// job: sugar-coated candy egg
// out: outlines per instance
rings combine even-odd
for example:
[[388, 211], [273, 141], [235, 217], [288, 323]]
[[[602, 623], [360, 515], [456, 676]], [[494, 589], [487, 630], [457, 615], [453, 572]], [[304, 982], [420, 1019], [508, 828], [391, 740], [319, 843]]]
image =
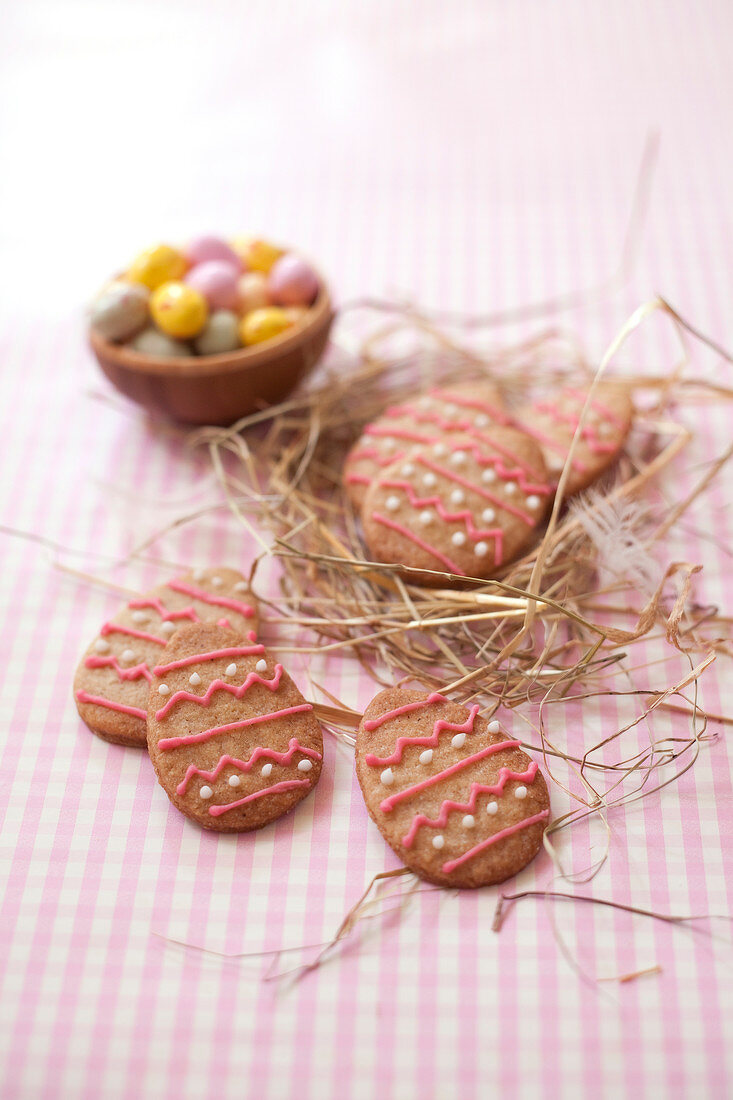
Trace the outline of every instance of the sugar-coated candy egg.
[[285, 254], [273, 266], [268, 277], [268, 288], [272, 301], [283, 306], [310, 305], [316, 297], [318, 290], [318, 279], [313, 269], [303, 260], [293, 254]]
[[118, 280], [109, 283], [91, 304], [89, 311], [90, 327], [106, 340], [119, 341], [128, 339], [144, 327], [148, 319], [149, 292], [145, 286]]
[[223, 239], [212, 236], [202, 236], [191, 241], [185, 249], [185, 254], [190, 264], [195, 265], [210, 261], [223, 261], [234, 265], [238, 270], [242, 270], [242, 262], [239, 254]]
[[239, 330], [239, 318], [235, 313], [228, 310], [218, 310], [212, 313], [203, 330], [193, 343], [198, 355], [208, 355], [224, 353], [237, 349], [241, 346]]
[[286, 330], [291, 324], [284, 310], [277, 307], [266, 307], [249, 312], [240, 322], [240, 336], [243, 344], [248, 345], [258, 344], [273, 338]]
[[237, 308], [238, 298], [238, 289], [237, 284], [240, 273], [239, 267], [227, 261], [219, 260], [213, 260], [200, 263], [191, 268], [185, 279], [186, 284], [196, 289], [203, 295], [211, 309], [233, 310]]
[[165, 244], [159, 244], [140, 253], [130, 266], [126, 276], [129, 281], [141, 284], [153, 291], [164, 283], [181, 279], [187, 270], [188, 265], [184, 256], [180, 251]]
[[284, 250], [264, 240], [255, 238], [238, 238], [232, 242], [246, 270], [255, 271], [267, 274], [279, 258], [284, 254]]
[[167, 335], [180, 339], [186, 339], [199, 335], [208, 318], [208, 307], [205, 299], [199, 291], [181, 282], [168, 282], [154, 291], [150, 303], [151, 314], [157, 326]]
[[150, 326], [135, 336], [127, 345], [131, 349], [148, 356], [165, 358], [174, 357], [190, 357], [193, 353], [186, 343], [174, 339], [154, 327]]
[[263, 308], [271, 304], [267, 288], [267, 278], [262, 272], [252, 271], [242, 274], [238, 281], [238, 311], [243, 315], [257, 309]]

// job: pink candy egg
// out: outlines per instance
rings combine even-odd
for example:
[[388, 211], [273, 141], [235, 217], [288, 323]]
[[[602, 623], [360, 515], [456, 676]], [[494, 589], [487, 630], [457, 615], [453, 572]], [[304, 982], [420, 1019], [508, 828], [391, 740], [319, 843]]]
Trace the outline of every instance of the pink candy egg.
[[240, 275], [239, 268], [228, 262], [220, 260], [211, 260], [199, 263], [188, 272], [185, 278], [185, 283], [201, 293], [212, 309], [236, 309], [238, 302], [238, 282]]
[[243, 266], [241, 258], [225, 240], [211, 236], [205, 236], [192, 240], [185, 250], [186, 257], [191, 265], [196, 265], [210, 261], [222, 261], [234, 265], [237, 271], [241, 271]]
[[286, 254], [276, 261], [270, 271], [268, 278], [268, 289], [272, 300], [280, 306], [310, 305], [317, 295], [319, 285], [316, 273], [305, 261], [292, 254]]

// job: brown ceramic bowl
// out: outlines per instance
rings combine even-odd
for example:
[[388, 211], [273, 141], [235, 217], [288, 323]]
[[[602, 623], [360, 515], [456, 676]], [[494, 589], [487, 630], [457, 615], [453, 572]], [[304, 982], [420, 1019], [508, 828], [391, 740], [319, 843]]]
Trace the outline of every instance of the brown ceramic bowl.
[[90, 330], [91, 347], [104, 374], [120, 392], [150, 410], [162, 413], [179, 422], [190, 424], [229, 425], [241, 417], [267, 406], [281, 402], [312, 369], [324, 352], [333, 318], [333, 310], [328, 292], [321, 281], [321, 289], [315, 302], [301, 320], [281, 335], [261, 344], [222, 354], [184, 358], [161, 358], [149, 356], [108, 341]]

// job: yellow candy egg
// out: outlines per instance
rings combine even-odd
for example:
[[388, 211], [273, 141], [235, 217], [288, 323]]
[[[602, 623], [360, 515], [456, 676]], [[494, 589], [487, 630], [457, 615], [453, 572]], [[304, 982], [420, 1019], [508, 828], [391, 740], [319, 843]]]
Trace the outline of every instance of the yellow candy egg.
[[268, 242], [260, 239], [239, 237], [230, 243], [243, 262], [245, 270], [261, 272], [266, 275], [278, 259], [284, 254], [283, 250]]
[[151, 296], [150, 309], [154, 322], [162, 332], [177, 339], [187, 339], [198, 335], [204, 327], [208, 318], [208, 307], [205, 299], [199, 291], [185, 284], [176, 281], [166, 283], [156, 289]]
[[291, 326], [291, 322], [285, 311], [278, 307], [268, 307], [250, 311], [241, 321], [239, 330], [242, 343], [246, 345], [252, 345], [264, 342], [280, 334]]
[[187, 270], [188, 264], [182, 253], [166, 244], [159, 244], [143, 252], [134, 260], [127, 273], [127, 279], [132, 282], [142, 284], [153, 291], [165, 283], [181, 279]]

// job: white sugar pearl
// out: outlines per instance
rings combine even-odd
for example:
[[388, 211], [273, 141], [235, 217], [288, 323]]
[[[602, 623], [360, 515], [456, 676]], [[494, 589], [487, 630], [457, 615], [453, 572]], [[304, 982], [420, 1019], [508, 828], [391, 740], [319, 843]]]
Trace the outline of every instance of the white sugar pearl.
[[433, 448], [433, 452], [436, 456], [441, 457], [446, 456], [448, 449], [445, 443], [436, 443]]
[[409, 477], [413, 475], [415, 471], [415, 466], [411, 463], [405, 463], [401, 468], [401, 475], [405, 477]]
[[387, 768], [381, 773], [380, 778], [383, 785], [387, 786], [391, 786], [394, 782], [394, 775], [391, 768]]
[[205, 576], [205, 570], [201, 569], [202, 568], [198, 568], [194, 570], [192, 575], [194, 580], [199, 581], [203, 580]]
[[474, 816], [469, 814], [463, 817], [462, 821], [463, 827], [470, 829], [475, 826], [475, 820]]
[[524, 785], [516, 787], [514, 794], [516, 798], [521, 800], [526, 798], [527, 794], [527, 789]]
[[459, 505], [463, 503], [465, 499], [465, 493], [460, 489], [456, 489], [451, 492], [450, 496], [450, 500], [452, 504]]
[[516, 491], [517, 487], [515, 482], [507, 481], [504, 486], [504, 490], [507, 495], [513, 495]]
[[168, 685], [163, 683], [159, 685], [158, 689], [158, 693], [163, 696], [170, 694], [170, 689]]
[[445, 843], [445, 839], [442, 835], [438, 835], [433, 838], [432, 843], [433, 847], [439, 850], [443, 848]]
[[454, 416], [459, 412], [458, 408], [455, 404], [449, 403], [444, 408], [445, 413], [450, 416]]
[[433, 758], [433, 749], [426, 749], [420, 754], [419, 758], [419, 762], [424, 765], [427, 765], [431, 763]]
[[199, 793], [202, 799], [210, 799], [213, 794], [212, 788], [206, 785], [201, 788]]
[[419, 517], [419, 521], [421, 525], [426, 526], [433, 522], [433, 514], [430, 510], [425, 510], [420, 513]]
[[488, 723], [488, 733], [495, 734], [500, 732], [501, 728], [499, 721], [495, 720]]
[[95, 643], [94, 648], [97, 653], [102, 654], [109, 652], [110, 647], [109, 643], [105, 639], [99, 638]]
[[173, 633], [176, 629], [174, 622], [166, 621], [161, 624], [160, 628], [163, 633], [169, 635]]
[[225, 674], [230, 677], [236, 674], [237, 670], [237, 666], [236, 663], [230, 663], [225, 670]]
[[248, 585], [243, 581], [238, 581], [234, 587], [234, 591], [240, 593], [248, 592]]
[[132, 614], [133, 621], [139, 624], [145, 622], [148, 617], [145, 612], [139, 610], [135, 610]]
[[465, 463], [466, 459], [466, 453], [460, 450], [455, 452], [451, 455], [450, 460], [451, 465], [455, 466], [459, 466]]
[[462, 748], [465, 743], [466, 737], [465, 733], [461, 732], [454, 735], [452, 739], [452, 746], [457, 749]]
[[491, 467], [487, 467], [482, 473], [481, 478], [484, 483], [493, 483], [496, 479], [496, 474], [495, 470]]
[[394, 438], [390, 437], [383, 437], [381, 442], [384, 449], [390, 449], [394, 446], [395, 442]]
[[466, 536], [464, 532], [459, 531], [453, 533], [451, 537], [451, 541], [454, 546], [459, 547], [464, 545], [466, 541]]
[[610, 435], [612, 432], [612, 426], [607, 422], [600, 422], [597, 427], [597, 430], [599, 434], [606, 436]]
[[201, 683], [201, 677], [197, 672], [193, 672], [189, 678], [189, 683], [193, 686], [199, 686]]
[[261, 673], [267, 671], [267, 661], [264, 659], [259, 659], [256, 664], [256, 671]]
[[299, 770], [303, 772], [307, 772], [311, 770], [313, 765], [311, 760], [307, 759], [304, 759], [299, 762], [297, 766]]
[[435, 486], [437, 481], [436, 476], [431, 472], [427, 472], [429, 473], [424, 474], [422, 480], [423, 485], [428, 488], [431, 488]]
[[229, 785], [234, 788], [239, 787], [241, 783], [241, 778], [237, 775], [233, 775], [229, 777], [228, 782]]
[[486, 523], [491, 523], [495, 520], [496, 516], [495, 509], [488, 507], [482, 511], [482, 521]]
[[498, 804], [496, 801], [492, 801], [487, 804], [486, 810], [488, 814], [492, 815], [496, 815], [498, 811]]
[[386, 498], [385, 505], [388, 511], [395, 511], [399, 509], [400, 505], [400, 498], [393, 495]]
[[431, 399], [428, 395], [424, 395], [419, 398], [417, 404], [422, 408], [426, 408], [431, 404]]
[[488, 415], [484, 413], [478, 413], [475, 418], [475, 424], [480, 428], [487, 427], [490, 423], [490, 419]]
[[261, 772], [262, 776], [266, 778], [270, 776], [272, 772], [273, 765], [271, 763], [267, 763], [262, 767]]
[[131, 663], [135, 661], [135, 654], [133, 650], [129, 649], [125, 649], [121, 655], [121, 660], [126, 663]]
[[476, 544], [474, 550], [476, 557], [483, 557], [487, 555], [489, 548], [487, 542], [481, 541]]
[[217, 588], [222, 587], [223, 583], [224, 583], [222, 578], [218, 576], [211, 577], [211, 584]]
[[540, 498], [536, 495], [529, 495], [526, 500], [526, 506], [531, 510], [535, 510], [539, 507], [540, 503]]

